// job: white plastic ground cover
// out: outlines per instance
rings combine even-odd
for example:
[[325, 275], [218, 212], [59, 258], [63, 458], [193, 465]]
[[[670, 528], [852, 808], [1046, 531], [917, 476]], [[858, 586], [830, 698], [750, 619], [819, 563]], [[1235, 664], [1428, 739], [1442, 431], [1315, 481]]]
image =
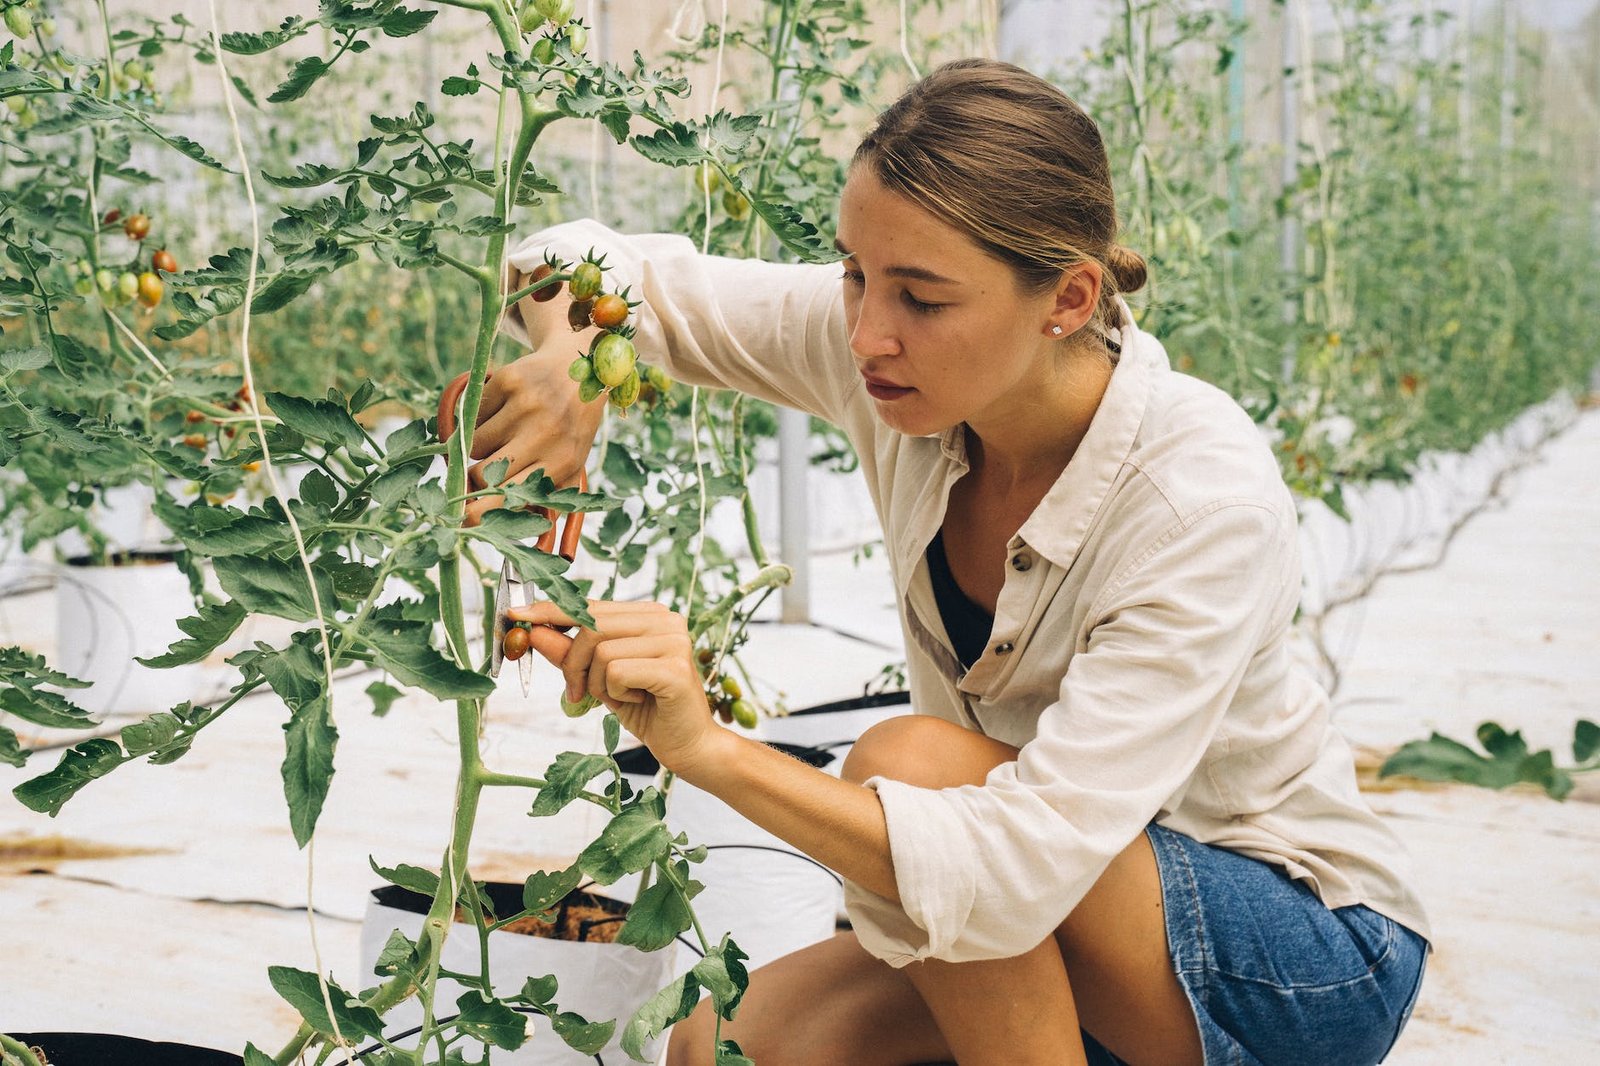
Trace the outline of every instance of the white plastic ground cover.
[[1453, 528], [1468, 514], [1483, 505], [1501, 474], [1520, 463], [1574, 419], [1578, 410], [1571, 394], [1563, 393], [1529, 409], [1501, 430], [1488, 436], [1467, 453], [1428, 452], [1420, 457], [1410, 482], [1377, 482], [1347, 488], [1343, 495], [1350, 522], [1339, 517], [1321, 500], [1301, 500], [1299, 510], [1303, 571], [1302, 618], [1321, 618], [1331, 607], [1356, 596], [1378, 575], [1389, 570], [1419, 565], [1437, 557]]
[[[618, 1023], [612, 1040], [599, 1054], [605, 1064], [633, 1062], [620, 1048], [621, 1035], [629, 1018], [644, 1002], [676, 978], [674, 951], [642, 952], [631, 946], [611, 943], [578, 943], [501, 931], [490, 934], [490, 976], [496, 990], [519, 991], [528, 978], [554, 974], [559, 984], [555, 1000], [563, 1011], [576, 1012], [592, 1023], [616, 1018]], [[542, 1015], [533, 1019], [534, 1036], [515, 1052], [494, 1050], [493, 1061], [508, 1066], [594, 1066], [596, 1057], [576, 1052], [555, 1035]], [[419, 938], [425, 916], [373, 902], [369, 902], [361, 933], [361, 969], [370, 976], [392, 931], [397, 929], [412, 940]], [[473, 929], [458, 923], [446, 941], [441, 957], [442, 968], [462, 973], [478, 973], [481, 967], [479, 939]], [[422, 1007], [414, 998], [392, 1009], [385, 1017], [390, 1037], [422, 1023]], [[436, 1017], [455, 1013], [454, 1004], [467, 989], [452, 980], [438, 981]], [[645, 1043], [646, 1058], [653, 1061], [664, 1049], [664, 1039]], [[415, 1047], [415, 1038], [396, 1040], [401, 1047]]]

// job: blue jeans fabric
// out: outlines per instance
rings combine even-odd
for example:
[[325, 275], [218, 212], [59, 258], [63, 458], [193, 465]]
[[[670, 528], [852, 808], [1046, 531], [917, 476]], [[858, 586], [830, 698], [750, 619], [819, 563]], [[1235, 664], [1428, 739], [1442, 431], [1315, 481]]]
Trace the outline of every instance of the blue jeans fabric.
[[[1310, 889], [1275, 867], [1151, 824], [1147, 829], [1161, 873], [1168, 941], [1175, 972], [1194, 1009], [1203, 1042], [1205, 1066], [1371, 1066], [1385, 1059], [1412, 1013], [1421, 984], [1428, 946], [1421, 936], [1363, 905], [1327, 909]], [[1121, 1061], [1085, 1034], [1090, 1066], [1118, 1066]]]

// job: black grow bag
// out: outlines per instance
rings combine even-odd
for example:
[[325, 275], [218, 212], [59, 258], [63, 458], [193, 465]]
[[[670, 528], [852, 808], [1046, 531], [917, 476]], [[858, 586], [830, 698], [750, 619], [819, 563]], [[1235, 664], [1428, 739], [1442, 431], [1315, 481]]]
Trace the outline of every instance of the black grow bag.
[[[639, 746], [618, 751], [613, 757], [624, 775], [652, 777], [660, 770], [660, 763], [647, 747]], [[837, 758], [833, 753], [809, 746], [769, 741], [762, 741], [767, 745], [820, 769], [827, 766]]]
[[46, 1033], [32, 1034], [7, 1032], [7, 1036], [27, 1046], [41, 1048], [52, 1066], [242, 1066], [241, 1055], [183, 1044], [152, 1041], [117, 1035], [88, 1033]]

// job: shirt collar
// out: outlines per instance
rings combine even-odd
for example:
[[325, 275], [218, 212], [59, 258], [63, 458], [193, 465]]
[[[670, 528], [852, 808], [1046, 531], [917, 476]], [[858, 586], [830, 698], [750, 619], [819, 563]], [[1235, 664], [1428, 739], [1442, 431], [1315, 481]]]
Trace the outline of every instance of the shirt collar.
[[1112, 334], [1123, 350], [1088, 430], [1066, 468], [1018, 532], [1018, 537], [1059, 567], [1070, 567], [1092, 522], [1131, 451], [1148, 402], [1154, 375], [1170, 368], [1164, 348], [1157, 340], [1131, 324]]

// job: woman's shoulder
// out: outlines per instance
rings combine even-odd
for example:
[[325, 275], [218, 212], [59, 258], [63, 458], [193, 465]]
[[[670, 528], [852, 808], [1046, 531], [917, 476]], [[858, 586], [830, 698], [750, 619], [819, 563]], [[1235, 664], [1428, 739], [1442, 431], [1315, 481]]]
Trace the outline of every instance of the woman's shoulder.
[[1153, 362], [1146, 407], [1130, 456], [1130, 462], [1158, 485], [1167, 501], [1181, 517], [1229, 500], [1270, 505], [1272, 509], [1293, 514], [1293, 500], [1265, 434], [1235, 398], [1209, 382], [1169, 368], [1163, 351]]

